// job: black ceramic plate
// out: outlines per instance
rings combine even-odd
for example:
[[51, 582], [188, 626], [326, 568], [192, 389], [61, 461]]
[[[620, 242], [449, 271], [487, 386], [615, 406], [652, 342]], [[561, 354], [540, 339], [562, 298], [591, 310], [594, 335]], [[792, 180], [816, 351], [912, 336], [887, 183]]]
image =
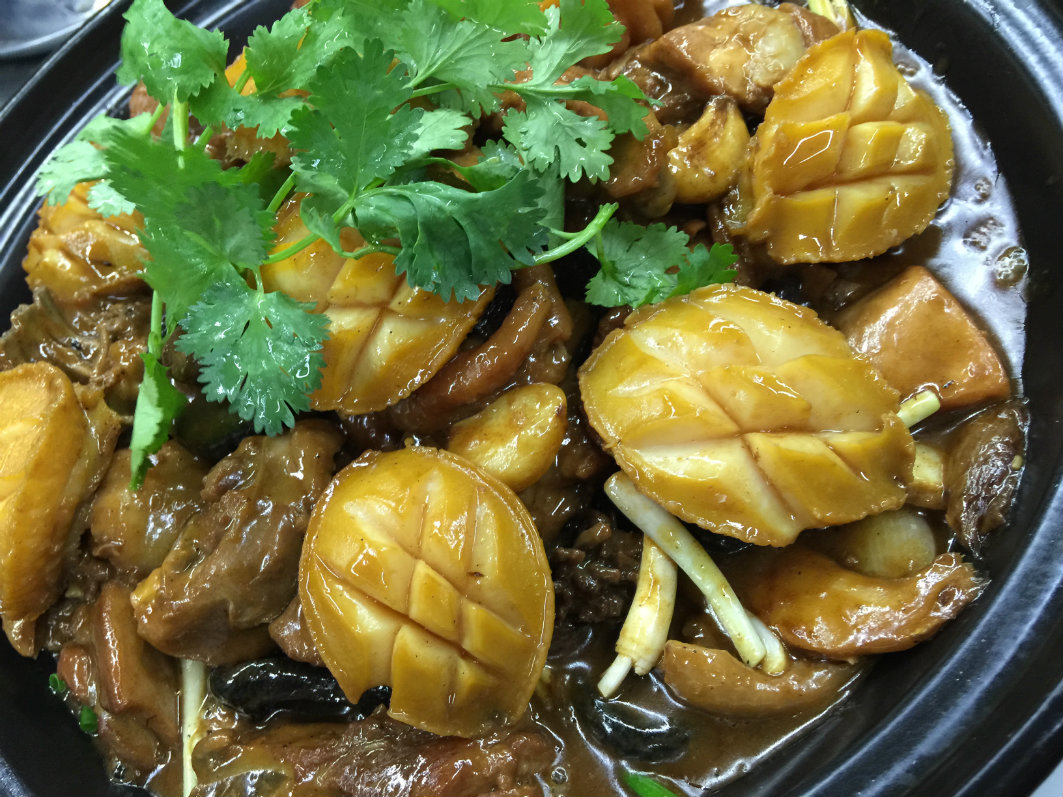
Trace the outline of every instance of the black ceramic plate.
[[[1028, 343], [1021, 373], [1032, 414], [1027, 468], [1008, 532], [995, 535], [986, 548], [983, 565], [994, 578], [987, 592], [932, 641], [904, 654], [885, 657], [854, 697], [805, 736], [763, 761], [754, 771], [719, 791], [720, 795], [810, 796], [895, 795], [959, 797], [1027, 794], [1047, 775], [1063, 748], [1063, 437], [1063, 93], [1063, 11], [1058, 0], [857, 0], [856, 5], [946, 74], [947, 82], [969, 108], [991, 142], [1016, 203], [1030, 257]], [[99, 111], [120, 107], [126, 95], [113, 84], [124, 3], [115, 4], [69, 42], [0, 115], [0, 308], [5, 314], [29, 297], [20, 266], [37, 205], [30, 179], [48, 154]], [[89, 741], [47, 687], [47, 675], [55, 669], [49, 656], [30, 662], [0, 643], [0, 795], [119, 795], [133, 792], [110, 784]], [[280, 15], [291, 0], [185, 0], [170, 7], [200, 24], [221, 26], [238, 42], [254, 25]]]

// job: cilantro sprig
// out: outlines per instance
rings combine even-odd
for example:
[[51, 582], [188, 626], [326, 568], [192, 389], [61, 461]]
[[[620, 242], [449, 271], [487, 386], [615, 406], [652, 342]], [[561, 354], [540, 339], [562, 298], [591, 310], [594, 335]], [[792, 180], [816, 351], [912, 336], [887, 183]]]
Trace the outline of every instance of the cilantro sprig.
[[[644, 135], [647, 100], [629, 79], [561, 78], [568, 69], [588, 56], [607, 52], [623, 33], [604, 0], [564, 0], [543, 12], [535, 0], [316, 0], [253, 32], [244, 50], [244, 70], [231, 84], [226, 72], [230, 46], [221, 32], [206, 31], [173, 16], [161, 0], [135, 0], [127, 12], [118, 79], [127, 85], [140, 81], [159, 104], [157, 112], [126, 120], [100, 117], [53, 157], [39, 175], [38, 188], [52, 202], [62, 201], [78, 182], [91, 180], [90, 206], [107, 215], [139, 211], [141, 240], [148, 253], [143, 277], [153, 290], [152, 317], [131, 442], [134, 486], [141, 482], [151, 454], [162, 445], [186, 400], [167, 372], [164, 351], [170, 344], [198, 361], [203, 392], [267, 434], [279, 433], [310, 405], [309, 396], [320, 386], [327, 318], [282, 293], [264, 291], [260, 270], [322, 239], [346, 257], [389, 251], [410, 284], [459, 300], [477, 296], [484, 285], [510, 281], [512, 269], [560, 259], [583, 246], [601, 261], [602, 271], [588, 286], [587, 300], [605, 305], [650, 303], [727, 277], [728, 255], [689, 245], [685, 234], [662, 225], [642, 226], [610, 220], [618, 206], [606, 204], [583, 230], [563, 231], [563, 182], [607, 179], [612, 160], [608, 150], [617, 134]], [[278, 167], [264, 154], [240, 168], [225, 169], [205, 151], [214, 130], [254, 127], [260, 137], [284, 136], [291, 149], [290, 165]], [[310, 235], [274, 252], [275, 211], [294, 190], [301, 193], [300, 213]], [[502, 113], [501, 140], [484, 143], [477, 163], [455, 163], [446, 152], [466, 149], [482, 115]], [[367, 242], [358, 252], [343, 252], [340, 232], [353, 225]], [[580, 115], [572, 103], [588, 103], [602, 114]], [[188, 133], [191, 117], [204, 129], [193, 140]], [[152, 134], [165, 113], [167, 135]]]

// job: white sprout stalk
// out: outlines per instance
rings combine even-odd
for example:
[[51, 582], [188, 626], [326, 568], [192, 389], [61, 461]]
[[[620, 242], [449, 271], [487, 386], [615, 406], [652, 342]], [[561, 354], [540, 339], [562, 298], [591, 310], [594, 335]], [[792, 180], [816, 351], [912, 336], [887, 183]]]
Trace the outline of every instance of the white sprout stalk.
[[599, 681], [598, 688], [603, 697], [611, 697], [632, 668], [637, 675], [646, 675], [656, 664], [664, 650], [674, 610], [678, 578], [677, 564], [651, 539], [645, 537], [636, 591], [618, 638], [615, 649], [618, 655]]
[[722, 629], [730, 638], [742, 660], [750, 667], [755, 667], [764, 659], [767, 652], [763, 640], [728, 582], [709, 555], [680, 522], [661, 507], [638, 491], [630, 479], [622, 473], [616, 473], [606, 481], [605, 491], [616, 506], [651, 539], [661, 547], [705, 595], [710, 609]]
[[205, 665], [198, 661], [183, 659], [181, 663], [181, 675], [182, 685], [180, 697], [180, 711], [182, 730], [182, 789], [183, 797], [188, 797], [197, 784], [197, 778], [192, 763], [192, 751], [200, 736], [203, 705], [206, 695], [206, 672]]
[[909, 428], [931, 416], [940, 409], [941, 403], [936, 393], [928, 389], [914, 395], [902, 402], [897, 413], [899, 417]]
[[847, 0], [808, 0], [808, 9], [831, 20], [843, 31], [856, 27], [856, 25]]
[[758, 618], [747, 610], [747, 614], [751, 623], [757, 632], [766, 649], [766, 654], [760, 664], [761, 670], [770, 675], [779, 675], [785, 671], [789, 663], [789, 659], [784, 645], [776, 634]]
[[927, 489], [944, 489], [944, 462], [941, 452], [932, 446], [918, 441], [915, 444], [915, 455], [912, 476], [912, 483], [923, 486]]

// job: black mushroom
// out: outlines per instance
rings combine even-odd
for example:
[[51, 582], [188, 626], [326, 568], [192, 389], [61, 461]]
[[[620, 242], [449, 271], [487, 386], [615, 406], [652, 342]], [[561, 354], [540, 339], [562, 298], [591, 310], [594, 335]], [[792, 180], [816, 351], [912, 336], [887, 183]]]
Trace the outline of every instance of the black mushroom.
[[355, 704], [347, 699], [332, 674], [326, 669], [279, 656], [216, 668], [211, 671], [209, 682], [211, 692], [220, 701], [248, 717], [252, 722], [262, 723], [276, 716], [299, 721], [362, 720], [379, 706], [388, 704], [391, 688], [384, 686], [368, 689]]
[[945, 484], [948, 497], [946, 517], [948, 523], [969, 550], [977, 554], [987, 534], [1002, 525], [1013, 498], [1022, 469], [1025, 434], [1028, 420], [1025, 408], [1017, 402], [1008, 402], [982, 411], [967, 421], [958, 429], [945, 464]]
[[582, 725], [597, 741], [623, 756], [650, 762], [674, 761], [684, 754], [691, 738], [691, 730], [678, 723], [670, 716], [620, 700], [608, 700], [600, 697], [592, 686], [576, 678], [571, 685], [572, 705]]

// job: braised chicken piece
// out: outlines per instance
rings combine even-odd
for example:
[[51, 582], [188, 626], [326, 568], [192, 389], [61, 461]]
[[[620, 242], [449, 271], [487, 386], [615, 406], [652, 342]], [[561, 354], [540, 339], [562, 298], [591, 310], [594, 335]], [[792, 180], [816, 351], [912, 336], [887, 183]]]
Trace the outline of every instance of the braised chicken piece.
[[390, 716], [414, 726], [444, 735], [475, 737], [522, 716], [542, 669], [553, 628], [554, 602], [544, 548], [526, 509], [508, 487], [456, 456], [436, 449], [413, 447], [390, 453], [368, 452], [339, 473], [314, 511], [300, 565], [299, 597], [316, 648], [352, 702], [371, 686], [391, 685]]
[[708, 287], [631, 313], [622, 328], [611, 333], [580, 369], [580, 388], [589, 421], [636, 486], [678, 517], [716, 532], [761, 545], [788, 545], [802, 529], [848, 522], [903, 504], [913, 457], [911, 437], [896, 415], [897, 395], [870, 366], [854, 357], [840, 332], [824, 324], [811, 311], [752, 289], [732, 285]]
[[61, 595], [67, 570], [72, 562], [84, 524], [83, 508], [108, 468], [119, 431], [118, 419], [95, 390], [78, 391], [61, 370], [48, 363], [31, 363], [0, 373], [0, 508], [0, 619], [11, 643], [22, 655], [34, 656], [40, 646], [35, 622]]
[[791, 3], [784, 3], [777, 8], [753, 4], [734, 6], [692, 23], [675, 28], [649, 44], [635, 48], [608, 69], [607, 74], [626, 74], [650, 97], [661, 102], [656, 111], [662, 122], [690, 121], [697, 116], [707, 99], [722, 95], [730, 97], [745, 111], [762, 113], [773, 94], [775, 84], [786, 76], [808, 47], [837, 33], [834, 23]]
[[260, 655], [272, 646], [266, 625], [283, 611], [295, 594], [300, 551], [312, 507], [332, 476], [334, 457], [341, 443], [337, 429], [322, 421], [301, 421], [287, 434], [274, 438], [248, 437], [233, 454], [221, 461], [206, 475], [201, 495], [206, 507], [190, 517], [164, 561], [137, 586], [132, 597], [139, 633], [156, 648], [173, 656], [220, 664]]
[[89, 522], [92, 540], [92, 553], [111, 562], [118, 570], [140, 580], [161, 565], [188, 519], [204, 506], [199, 494], [209, 467], [175, 441], [168, 441], [157, 453], [149, 456], [150, 467], [139, 490], [130, 490], [130, 451], [126, 449], [117, 452], [93, 501]]
[[[392, 255], [374, 254], [348, 260], [337, 254], [326, 241], [320, 240], [281, 262], [262, 267], [262, 279], [267, 290], [282, 290], [297, 300], [310, 303], [329, 316], [329, 336], [324, 345], [325, 366], [321, 387], [310, 399], [315, 410], [337, 409], [352, 415], [381, 410], [403, 398], [433, 377], [455, 352], [492, 297], [493, 289], [484, 288], [477, 301], [449, 302], [430, 292], [410, 287], [404, 276], [396, 274]], [[276, 252], [302, 239], [309, 233], [300, 217], [300, 198], [294, 197], [278, 213]], [[365, 244], [355, 230], [347, 229], [342, 238], [346, 251], [353, 251]]]
[[96, 296], [74, 303], [60, 302], [48, 289], [40, 288], [34, 292], [33, 302], [21, 306], [12, 314], [10, 327], [0, 338], [0, 371], [24, 363], [45, 361], [60, 368], [73, 382], [102, 390], [109, 405], [122, 415], [132, 413], [143, 372], [143, 364], [139, 355], [144, 350], [150, 317], [150, 300], [140, 295], [125, 297]]
[[847, 31], [811, 48], [775, 88], [775, 94], [753, 139], [749, 201], [753, 205], [741, 231], [752, 241], [764, 243], [770, 256], [779, 263], [838, 262], [874, 257], [926, 228], [949, 193], [954, 165], [952, 141], [947, 117], [924, 92], [913, 90], [893, 62], [890, 38], [878, 30]]
[[74, 638], [61, 647], [57, 664], [58, 674], [79, 702], [92, 708], [97, 718], [100, 737], [107, 743], [114, 765], [127, 768], [130, 776], [145, 781], [161, 791], [171, 791], [178, 770], [181, 739], [178, 706], [179, 679], [177, 662], [159, 652], [138, 635], [128, 589], [111, 580], [103, 586], [97, 599], [80, 610], [80, 624]]

